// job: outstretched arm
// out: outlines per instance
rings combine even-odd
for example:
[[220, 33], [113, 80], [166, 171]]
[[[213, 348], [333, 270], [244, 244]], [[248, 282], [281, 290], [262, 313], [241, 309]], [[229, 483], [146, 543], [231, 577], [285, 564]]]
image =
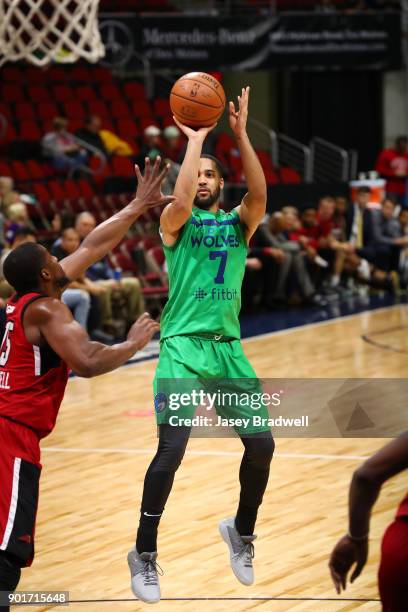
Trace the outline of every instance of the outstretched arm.
[[256, 230], [259, 224], [265, 215], [266, 210], [267, 192], [265, 176], [257, 155], [249, 139], [246, 129], [248, 115], [249, 87], [246, 87], [238, 98], [238, 113], [232, 100], [229, 104], [230, 122], [230, 126], [234, 133], [241, 156], [243, 168], [247, 183], [248, 191], [238, 208], [238, 212], [242, 223], [246, 226], [246, 236], [248, 243], [250, 238]]
[[350, 578], [351, 583], [359, 576], [366, 562], [368, 553], [368, 540], [371, 512], [380, 492], [382, 485], [389, 479], [408, 467], [408, 433], [404, 433], [384, 447], [365, 462], [353, 475], [349, 492], [349, 533], [339, 540], [331, 555], [329, 566], [331, 574], [337, 593], [346, 588], [347, 575], [352, 566], [357, 564]]
[[76, 322], [68, 308], [59, 300], [52, 298], [35, 301], [29, 308], [24, 320], [26, 333], [30, 333], [30, 329], [39, 330], [42, 336], [51, 347], [67, 364], [77, 375], [84, 377], [91, 377], [111, 371], [122, 365], [139, 350], [144, 347], [159, 329], [159, 324], [146, 313], [139, 318], [129, 331], [126, 341], [112, 346], [107, 346], [100, 343], [91, 341], [85, 329]]
[[178, 175], [174, 191], [175, 201], [167, 205], [161, 214], [160, 224], [163, 235], [163, 240], [166, 245], [171, 246], [177, 239], [179, 231], [189, 218], [191, 214], [193, 203], [197, 189], [197, 180], [201, 153], [204, 140], [207, 135], [215, 126], [215, 124], [207, 128], [200, 128], [197, 131], [180, 123], [177, 119], [173, 117], [175, 122], [188, 139], [188, 143], [186, 153]]
[[135, 198], [124, 208], [96, 227], [85, 239], [77, 251], [60, 261], [67, 279], [74, 280], [80, 276], [90, 265], [101, 259], [120, 242], [133, 223], [151, 207], [168, 204], [175, 199], [171, 196], [164, 196], [161, 192], [160, 186], [169, 166], [165, 167], [160, 173], [159, 169], [161, 161], [158, 156], [152, 169], [147, 157], [144, 175], [141, 175], [139, 168], [135, 166], [138, 184]]

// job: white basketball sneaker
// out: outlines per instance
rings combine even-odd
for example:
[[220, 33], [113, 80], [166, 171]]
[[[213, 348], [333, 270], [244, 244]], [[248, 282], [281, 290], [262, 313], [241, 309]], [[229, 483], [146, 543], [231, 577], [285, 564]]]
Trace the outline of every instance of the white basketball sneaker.
[[228, 518], [223, 520], [219, 524], [219, 530], [223, 539], [229, 547], [231, 567], [237, 579], [243, 584], [249, 586], [254, 583], [254, 575], [252, 559], [254, 558], [254, 547], [253, 542], [257, 535], [241, 536], [235, 528], [235, 518]]
[[144, 553], [138, 554], [135, 548], [128, 553], [128, 562], [131, 574], [131, 588], [135, 596], [146, 603], [156, 603], [160, 600], [161, 596], [158, 573], [163, 574], [161, 569], [156, 562], [157, 556], [157, 552]]

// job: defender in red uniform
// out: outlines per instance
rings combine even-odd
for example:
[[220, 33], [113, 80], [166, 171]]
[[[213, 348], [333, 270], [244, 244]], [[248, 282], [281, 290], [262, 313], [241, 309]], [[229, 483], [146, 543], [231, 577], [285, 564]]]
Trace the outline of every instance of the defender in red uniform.
[[[132, 224], [150, 207], [167, 204], [175, 199], [161, 195], [160, 186], [168, 167], [159, 173], [160, 157], [152, 168], [147, 159], [144, 177], [136, 166], [138, 185], [135, 199], [122, 210], [95, 228], [83, 242], [76, 252], [59, 262], [43, 247], [34, 243], [23, 243], [9, 254], [4, 263], [4, 276], [17, 292], [6, 305], [7, 322], [0, 350], [0, 591], [14, 591], [19, 581], [22, 567], [31, 565], [34, 554], [34, 535], [40, 473], [40, 440], [53, 430], [70, 369], [80, 376], [91, 377], [113, 370], [123, 364], [138, 350], [145, 346], [159, 327], [145, 312], [130, 330], [126, 341], [109, 347], [90, 340], [85, 330], [74, 320], [70, 311], [60, 300], [64, 288], [70, 281], [82, 275], [88, 266], [104, 257], [123, 237]], [[0, 612], [8, 611], [8, 606], [0, 606]]]
[[[354, 581], [360, 574], [367, 560], [370, 517], [372, 508], [379, 495], [382, 484], [408, 467], [408, 432], [389, 443], [369, 459], [354, 473], [349, 492], [349, 532], [337, 544], [332, 552], [329, 567], [337, 593], [346, 588], [347, 575], [351, 567], [356, 564], [349, 582]], [[407, 612], [408, 608], [408, 494], [400, 505], [393, 523], [387, 528], [382, 541], [381, 561], [379, 571], [379, 588], [383, 612]]]

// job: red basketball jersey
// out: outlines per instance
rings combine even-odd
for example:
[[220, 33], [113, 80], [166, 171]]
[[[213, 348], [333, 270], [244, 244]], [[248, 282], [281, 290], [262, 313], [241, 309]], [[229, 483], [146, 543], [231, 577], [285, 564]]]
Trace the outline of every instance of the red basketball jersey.
[[404, 517], [408, 517], [408, 492], [407, 494], [400, 504], [397, 511], [396, 518]]
[[46, 297], [37, 293], [30, 293], [18, 298], [14, 295], [6, 305], [7, 322], [0, 350], [0, 417], [5, 417], [22, 424], [34, 430], [41, 439], [50, 433], [54, 427], [60, 405], [62, 401], [68, 377], [68, 367], [52, 349], [49, 345], [39, 346], [33, 345], [27, 341], [24, 330], [23, 319], [27, 306], [36, 300]]

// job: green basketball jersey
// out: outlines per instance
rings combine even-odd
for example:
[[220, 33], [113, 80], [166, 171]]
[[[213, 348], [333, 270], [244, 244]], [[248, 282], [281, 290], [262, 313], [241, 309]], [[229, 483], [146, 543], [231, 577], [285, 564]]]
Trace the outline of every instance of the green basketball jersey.
[[237, 211], [226, 212], [220, 209], [216, 213], [193, 208], [191, 216], [181, 230], [176, 243], [170, 247], [163, 245], [167, 262], [169, 279], [169, 299], [164, 309], [161, 320], [161, 338], [187, 334], [214, 334], [237, 338], [241, 337], [238, 316], [241, 304], [241, 289], [247, 253], [247, 246], [244, 231]]

